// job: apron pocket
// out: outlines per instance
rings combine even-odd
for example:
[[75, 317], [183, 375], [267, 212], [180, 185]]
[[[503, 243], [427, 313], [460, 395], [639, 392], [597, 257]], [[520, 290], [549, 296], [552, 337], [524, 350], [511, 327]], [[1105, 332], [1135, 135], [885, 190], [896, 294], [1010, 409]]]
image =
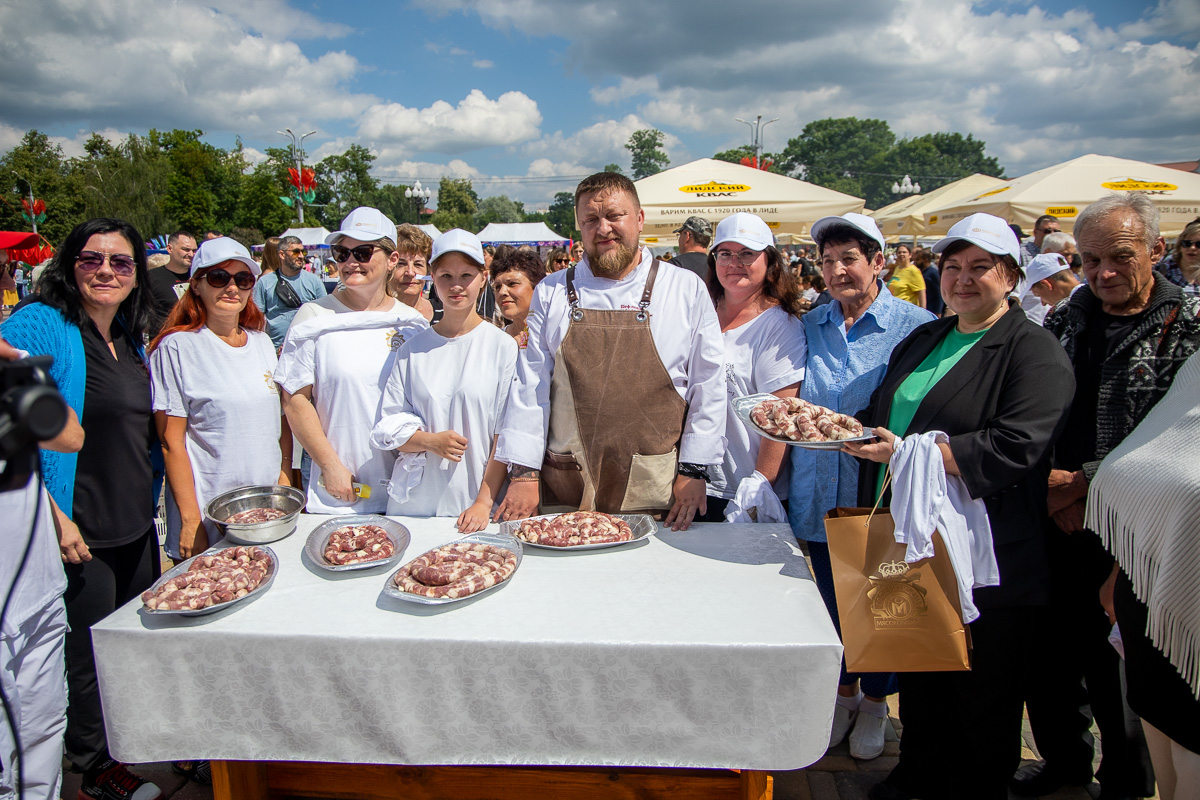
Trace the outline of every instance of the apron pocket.
[[560, 505], [578, 509], [583, 497], [584, 485], [581, 466], [572, 454], [558, 454], [547, 450], [544, 455], [543, 467], [541, 472], [543, 495], [541, 504], [549, 506]]
[[625, 495], [621, 508], [621, 512], [634, 511], [666, 510], [672, 506], [673, 487], [677, 470], [677, 450], [674, 448], [667, 453], [656, 455], [633, 454], [630, 465], [629, 478]]

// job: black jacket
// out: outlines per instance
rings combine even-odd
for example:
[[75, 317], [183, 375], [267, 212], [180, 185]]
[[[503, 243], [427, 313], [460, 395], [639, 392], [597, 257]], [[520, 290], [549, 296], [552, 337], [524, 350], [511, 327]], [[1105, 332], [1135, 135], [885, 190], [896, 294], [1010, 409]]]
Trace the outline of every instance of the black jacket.
[[[1045, 547], [1046, 503], [1052, 446], [1063, 430], [1075, 387], [1072, 368], [1064, 350], [1052, 334], [1028, 320], [1020, 306], [1010, 303], [1009, 310], [924, 397], [907, 431], [893, 431], [902, 436], [939, 430], [949, 435], [949, 445], [970, 495], [985, 500], [1001, 577], [1001, 586], [976, 589], [975, 600], [980, 609], [1034, 605], [1046, 603], [1048, 575]], [[859, 418], [868, 426], [886, 426], [896, 389], [923, 361], [958, 321], [953, 316], [920, 325], [893, 350], [884, 379]], [[881, 464], [863, 460], [859, 476], [859, 505], [871, 506]]]

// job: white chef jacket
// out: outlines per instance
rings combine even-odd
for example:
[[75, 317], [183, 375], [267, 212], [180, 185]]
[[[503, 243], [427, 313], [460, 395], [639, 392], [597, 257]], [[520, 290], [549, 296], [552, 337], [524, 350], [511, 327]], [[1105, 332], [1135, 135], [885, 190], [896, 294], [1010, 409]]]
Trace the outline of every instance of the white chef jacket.
[[[679, 456], [681, 462], [700, 464], [720, 464], [725, 447], [726, 395], [724, 383], [724, 344], [712, 299], [700, 278], [688, 270], [659, 268], [649, 309], [651, 334], [663, 364], [678, 393], [687, 405]], [[565, 270], [548, 275], [535, 288], [527, 321], [529, 337], [527, 348], [522, 352], [497, 447], [497, 461], [541, 469], [549, 422], [549, 393], [556, 355], [570, 325]], [[648, 248], [641, 248], [641, 259], [636, 268], [619, 281], [592, 275], [586, 255], [576, 266], [574, 283], [582, 309], [637, 310], [653, 258]]]

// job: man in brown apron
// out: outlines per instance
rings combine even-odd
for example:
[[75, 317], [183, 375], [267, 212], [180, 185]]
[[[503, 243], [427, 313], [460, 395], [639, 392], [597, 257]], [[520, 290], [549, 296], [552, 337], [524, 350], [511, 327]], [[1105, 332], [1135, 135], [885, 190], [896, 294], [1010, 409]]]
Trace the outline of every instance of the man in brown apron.
[[536, 289], [529, 319], [529, 345], [522, 355], [497, 449], [497, 458], [510, 465], [510, 487], [498, 514], [498, 520], [580, 509], [620, 513], [645, 512], [663, 516], [675, 529], [686, 529], [696, 514], [705, 511], [705, 468], [722, 460], [726, 396], [723, 378], [723, 345], [712, 302], [704, 285], [694, 274], [657, 260], [637, 246], [644, 219], [632, 182], [618, 174], [600, 173], [585, 180], [576, 190], [576, 207], [586, 258], [574, 267], [545, 279]]

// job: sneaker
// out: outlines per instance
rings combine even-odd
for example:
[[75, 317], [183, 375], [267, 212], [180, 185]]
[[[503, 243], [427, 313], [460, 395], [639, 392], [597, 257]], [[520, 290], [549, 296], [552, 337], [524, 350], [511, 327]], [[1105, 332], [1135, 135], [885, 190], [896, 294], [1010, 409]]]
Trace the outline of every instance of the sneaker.
[[129, 771], [126, 766], [110, 758], [85, 774], [78, 795], [79, 800], [161, 800], [162, 791], [154, 784]]
[[211, 766], [209, 761], [177, 761], [172, 763], [172, 771], [176, 774], [190, 779], [203, 786], [212, 786]]
[[849, 708], [838, 702], [835, 706], [835, 710], [828, 748], [830, 749], [842, 743], [854, 725], [855, 720], [858, 715], [858, 710]]
[[888, 721], [886, 715], [881, 717], [874, 714], [860, 711], [853, 729], [849, 738], [849, 752], [852, 757], [859, 760], [870, 760], [878, 757], [883, 752], [885, 740], [885, 730]]

